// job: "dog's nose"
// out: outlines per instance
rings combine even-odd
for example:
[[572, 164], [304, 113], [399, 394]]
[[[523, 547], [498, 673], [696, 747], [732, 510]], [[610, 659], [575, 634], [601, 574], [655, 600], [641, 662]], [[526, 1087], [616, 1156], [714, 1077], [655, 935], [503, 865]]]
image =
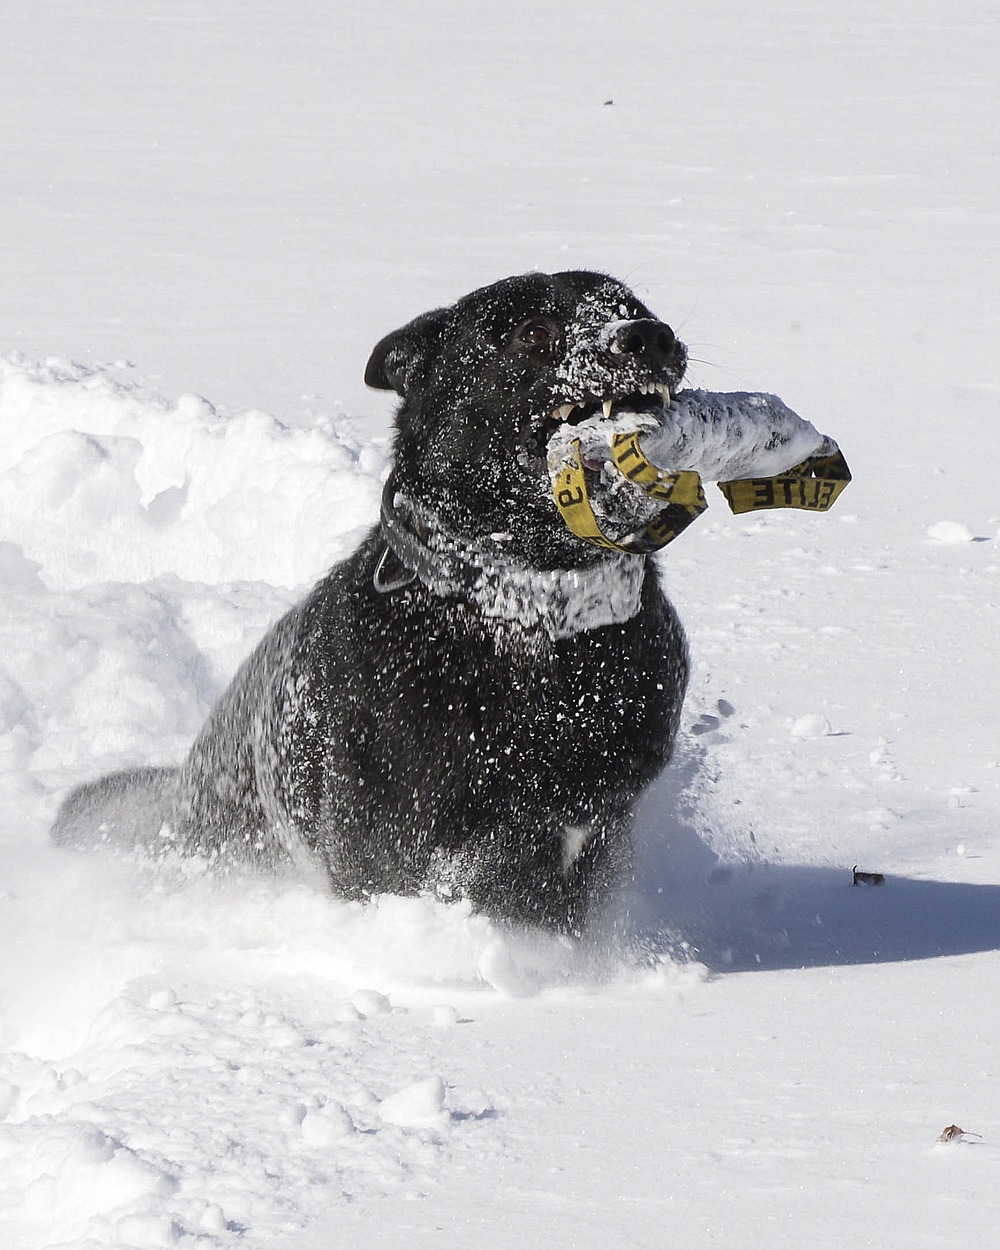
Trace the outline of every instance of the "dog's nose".
[[669, 364], [676, 350], [677, 341], [671, 327], [655, 319], [641, 319], [621, 324], [616, 327], [609, 343], [612, 352], [616, 354], [628, 354], [641, 358], [645, 364], [654, 367]]

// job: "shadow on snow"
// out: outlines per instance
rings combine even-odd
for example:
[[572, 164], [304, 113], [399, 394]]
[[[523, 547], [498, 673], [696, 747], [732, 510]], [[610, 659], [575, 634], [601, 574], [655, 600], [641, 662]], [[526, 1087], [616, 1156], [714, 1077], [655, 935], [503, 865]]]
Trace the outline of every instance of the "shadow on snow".
[[[639, 821], [636, 883], [631, 892], [629, 924], [633, 940], [646, 950], [688, 954], [715, 971], [796, 968], [926, 959], [1000, 949], [1000, 886], [939, 882], [892, 875], [891, 865], [863, 864], [859, 867], [886, 872], [884, 885], [852, 884], [852, 865], [833, 868], [762, 863], [724, 863], [697, 834], [690, 812], [678, 811], [664, 822], [667, 797], [658, 786], [660, 802]], [[699, 762], [690, 758], [663, 778], [677, 796], [676, 782], [691, 782]]]

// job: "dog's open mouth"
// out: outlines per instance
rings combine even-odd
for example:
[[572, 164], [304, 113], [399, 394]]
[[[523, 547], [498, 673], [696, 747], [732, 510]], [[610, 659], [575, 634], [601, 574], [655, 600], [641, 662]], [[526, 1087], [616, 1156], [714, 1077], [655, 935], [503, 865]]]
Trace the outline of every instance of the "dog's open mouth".
[[583, 403], [569, 402], [561, 404], [553, 411], [552, 420], [562, 423], [578, 424], [601, 411], [606, 419], [612, 417], [616, 410], [634, 412], [653, 407], [660, 410], [669, 405], [671, 397], [668, 386], [664, 383], [650, 382], [631, 393], [602, 399], [593, 399]]
[[643, 388], [614, 397], [580, 403], [563, 403], [556, 407], [541, 431], [545, 456], [551, 466], [569, 446], [577, 446], [583, 467], [590, 472], [599, 473], [609, 465], [613, 467], [612, 445], [614, 436], [658, 429], [667, 418], [671, 399], [668, 387], [661, 383], [650, 383]]
[[598, 473], [611, 458], [611, 440], [614, 433], [654, 428], [663, 422], [671, 401], [670, 390], [665, 383], [651, 381], [630, 392], [602, 398], [590, 396], [582, 401], [563, 402], [555, 406], [548, 418], [532, 431], [524, 443], [527, 456], [541, 460], [551, 459], [553, 450], [568, 439], [579, 440], [584, 467]]
[[617, 432], [622, 418], [629, 429], [646, 428], [661, 422], [670, 403], [670, 391], [666, 384], [650, 382], [636, 391], [611, 398], [596, 399], [582, 403], [567, 402], [560, 405], [554, 410], [548, 424], [546, 443], [547, 452], [551, 449], [552, 439], [565, 431], [567, 426], [574, 429], [574, 438], [580, 438], [582, 460], [585, 468], [598, 472], [610, 458], [610, 437]]

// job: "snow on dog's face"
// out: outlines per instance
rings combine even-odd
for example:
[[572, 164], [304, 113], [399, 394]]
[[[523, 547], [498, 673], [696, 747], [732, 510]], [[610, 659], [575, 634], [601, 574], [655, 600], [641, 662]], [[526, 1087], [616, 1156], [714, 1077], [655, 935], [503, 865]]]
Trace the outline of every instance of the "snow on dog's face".
[[[597, 556], [563, 527], [552, 499], [546, 459], [549, 442], [569, 426], [619, 418], [623, 411], [661, 420], [671, 392], [680, 385], [687, 359], [685, 346], [621, 282], [597, 273], [573, 271], [509, 278], [471, 293], [449, 308], [427, 313], [383, 339], [372, 354], [364, 378], [370, 386], [395, 390], [403, 399], [397, 418], [396, 456], [398, 489], [438, 514], [451, 529], [469, 537], [499, 532], [512, 535], [526, 560], [543, 566], [568, 560], [584, 564]], [[591, 465], [596, 480], [611, 477], [600, 463]]]

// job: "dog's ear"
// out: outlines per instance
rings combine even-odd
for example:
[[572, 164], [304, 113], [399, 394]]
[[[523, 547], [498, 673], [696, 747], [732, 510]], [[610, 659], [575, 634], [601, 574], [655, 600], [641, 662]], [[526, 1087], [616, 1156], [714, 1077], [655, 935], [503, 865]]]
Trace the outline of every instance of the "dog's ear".
[[406, 396], [414, 382], [423, 372], [430, 356], [437, 346], [447, 319], [447, 309], [440, 309], [422, 315], [385, 337], [376, 345], [366, 367], [364, 379], [367, 386], [377, 389], [395, 390], [402, 398]]

